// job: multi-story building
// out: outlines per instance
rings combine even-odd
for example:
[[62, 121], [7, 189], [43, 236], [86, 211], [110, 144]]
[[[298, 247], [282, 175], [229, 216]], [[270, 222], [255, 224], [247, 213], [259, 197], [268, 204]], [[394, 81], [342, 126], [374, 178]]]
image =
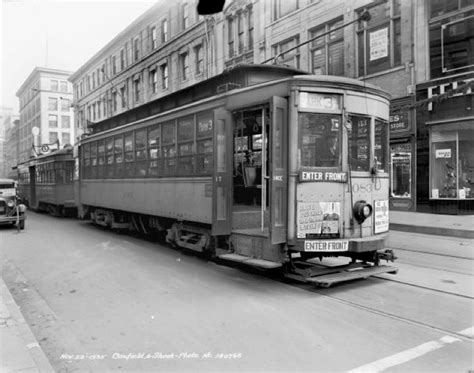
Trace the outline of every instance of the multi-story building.
[[70, 79], [74, 87], [74, 105], [76, 112], [76, 125], [80, 131], [86, 129], [90, 124], [116, 115], [154, 99], [191, 85], [216, 73], [210, 61], [213, 41], [211, 34], [212, 25], [196, 13], [197, 0], [169, 2], [162, 0], [137, 19], [120, 33], [73, 74]]
[[415, 43], [416, 77], [416, 127], [417, 131], [416, 168], [418, 210], [422, 210], [446, 213], [472, 212], [474, 208], [474, 30], [474, 2], [466, 0], [426, 0], [417, 2], [414, 14], [414, 20], [416, 27]]
[[[5, 144], [5, 152], [4, 161], [5, 169], [4, 176], [13, 179], [17, 179], [17, 174], [16, 167], [19, 161], [19, 151], [18, 132], [20, 120], [13, 117], [13, 121], [9, 127], [6, 131], [5, 136], [6, 141]], [[0, 160], [0, 164], [2, 163]]]
[[[357, 79], [382, 87], [392, 94], [391, 133], [391, 208], [413, 211], [426, 205], [429, 186], [437, 169], [429, 163], [428, 133], [417, 125], [417, 121], [426, 128], [423, 109], [417, 102], [427, 96], [442, 93], [444, 88], [428, 88], [445, 83], [436, 79], [472, 72], [473, 59], [472, 44], [473, 29], [472, 0], [415, 0], [411, 1], [391, 0], [372, 1], [368, 0], [227, 0], [223, 12], [211, 16], [201, 17], [196, 14], [196, 1], [179, 0], [172, 3], [161, 1], [136, 20], [71, 76], [74, 87], [78, 127], [85, 128], [91, 123], [112, 117], [122, 112], [220, 73], [225, 69], [243, 63], [273, 63], [286, 64], [314, 74], [340, 75]], [[461, 116], [463, 129], [468, 127], [472, 96], [457, 91], [463, 98], [451, 98], [449, 102], [464, 101], [464, 115], [453, 108], [448, 121], [456, 121], [456, 115]], [[456, 185], [457, 194], [463, 198], [472, 194], [467, 186], [462, 193]], [[458, 145], [456, 149], [467, 149], [468, 145]], [[444, 53], [439, 51], [443, 42], [446, 46]], [[468, 130], [460, 136], [472, 136]], [[452, 87], [461, 84], [454, 79]], [[367, 10], [371, 19], [365, 17]], [[451, 34], [446, 34], [446, 26]]]
[[[32, 153], [33, 145], [38, 149], [41, 145], [57, 143], [62, 147], [67, 144], [74, 145], [75, 135], [75, 129], [73, 123], [72, 96], [72, 85], [67, 81], [72, 72], [48, 68], [36, 67], [21, 86], [16, 94], [20, 101], [20, 123], [18, 139], [19, 143], [19, 163], [27, 160]], [[33, 130], [36, 126], [39, 131], [38, 139], [34, 139]]]
[[3, 107], [3, 105], [0, 109], [0, 177], [7, 177], [7, 167], [6, 163], [7, 151], [7, 131], [11, 125], [12, 119], [12, 108], [8, 107]]

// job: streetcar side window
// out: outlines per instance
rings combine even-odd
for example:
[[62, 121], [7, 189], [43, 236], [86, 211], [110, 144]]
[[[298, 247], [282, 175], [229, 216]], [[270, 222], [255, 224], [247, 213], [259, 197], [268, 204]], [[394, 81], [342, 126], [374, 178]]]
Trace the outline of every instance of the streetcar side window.
[[370, 117], [350, 115], [349, 117], [351, 125], [347, 126], [348, 134], [348, 142], [349, 148], [348, 152], [350, 171], [369, 171], [370, 165]]
[[383, 172], [388, 172], [389, 142], [389, 131], [387, 122], [379, 119], [375, 119], [375, 127], [374, 132], [375, 132], [374, 155], [374, 165], [378, 171]]
[[299, 113], [300, 134], [301, 138], [300, 142], [301, 152], [301, 167], [340, 167], [341, 163], [340, 138], [341, 126], [341, 115], [317, 113]]
[[114, 157], [115, 163], [114, 168], [115, 166], [114, 177], [118, 178], [122, 177], [123, 173], [123, 151], [124, 147], [123, 144], [124, 140], [123, 139], [123, 135], [116, 135], [114, 138]]
[[147, 172], [146, 151], [146, 142], [147, 144], [146, 135], [147, 137], [146, 129], [142, 129], [135, 132], [135, 158], [136, 162], [135, 177], [145, 177]]
[[91, 168], [90, 177], [93, 179], [97, 177], [97, 144], [96, 142], [92, 142], [90, 145], [91, 164]]
[[161, 127], [158, 125], [148, 128], [148, 176], [159, 176], [161, 172], [160, 150], [161, 138]]
[[133, 132], [131, 132], [124, 135], [124, 158], [125, 162], [124, 175], [127, 178], [132, 178], [134, 175], [134, 161], [133, 136]]
[[167, 123], [162, 124], [162, 143], [163, 165], [163, 175], [171, 176], [175, 174], [176, 170], [176, 128], [175, 123], [176, 122], [172, 121]]
[[206, 112], [197, 115], [197, 144], [196, 167], [196, 174], [208, 174], [212, 173], [213, 169], [213, 112]]
[[194, 125], [194, 115], [189, 117], [185, 117], [178, 120], [178, 164], [177, 173], [181, 175], [190, 175], [194, 173], [193, 157], [194, 149], [195, 126]]

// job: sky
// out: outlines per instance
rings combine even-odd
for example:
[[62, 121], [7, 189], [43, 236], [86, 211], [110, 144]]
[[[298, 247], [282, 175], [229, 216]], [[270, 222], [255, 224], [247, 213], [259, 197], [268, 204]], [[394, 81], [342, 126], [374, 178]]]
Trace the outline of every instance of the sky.
[[15, 94], [36, 66], [45, 67], [75, 72], [88, 60], [134, 20], [152, 6], [156, 1], [145, 0], [123, 1], [102, 0], [98, 1], [88, 0], [0, 0], [0, 72], [0, 106], [12, 107], [14, 115], [19, 113], [19, 101]]

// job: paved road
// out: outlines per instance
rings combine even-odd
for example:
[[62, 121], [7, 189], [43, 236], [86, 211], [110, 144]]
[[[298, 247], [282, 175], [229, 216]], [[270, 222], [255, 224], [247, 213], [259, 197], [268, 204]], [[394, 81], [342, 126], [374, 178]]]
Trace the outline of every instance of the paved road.
[[[60, 372], [85, 370], [92, 371], [282, 371], [382, 371], [466, 371], [473, 368], [472, 361], [473, 342], [472, 297], [408, 283], [376, 278], [341, 285], [327, 289], [281, 282], [199, 259], [148, 241], [103, 230], [85, 222], [29, 213], [26, 231], [19, 234], [13, 229], [0, 228], [0, 251], [3, 277], [29, 324], [55, 369]], [[439, 282], [447, 271], [420, 265], [416, 271], [421, 279], [427, 271], [438, 271]]]

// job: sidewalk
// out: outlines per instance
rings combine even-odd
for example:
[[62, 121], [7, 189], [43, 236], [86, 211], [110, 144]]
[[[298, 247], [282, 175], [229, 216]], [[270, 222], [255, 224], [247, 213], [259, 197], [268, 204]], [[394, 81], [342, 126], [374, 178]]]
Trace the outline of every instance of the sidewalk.
[[5, 373], [22, 372], [22, 373], [45, 372], [54, 372], [54, 371], [35, 337], [24, 319], [22, 314], [9, 291], [2, 278], [0, 278], [0, 372]]
[[474, 239], [474, 215], [448, 215], [421, 213], [413, 212], [396, 211], [390, 210], [390, 230], [411, 232], [432, 235], [437, 235], [463, 238]]

